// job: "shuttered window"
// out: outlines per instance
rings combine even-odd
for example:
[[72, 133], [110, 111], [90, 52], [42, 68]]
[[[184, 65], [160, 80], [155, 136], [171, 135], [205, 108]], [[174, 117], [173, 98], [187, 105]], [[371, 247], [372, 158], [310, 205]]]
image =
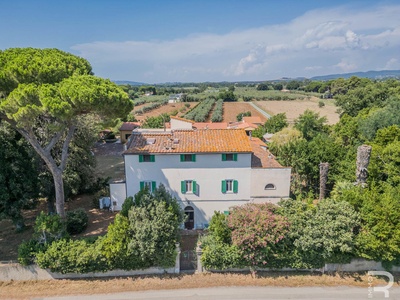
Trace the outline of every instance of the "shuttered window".
[[236, 180], [223, 180], [221, 183], [221, 192], [224, 193], [238, 193], [238, 181]]
[[222, 161], [237, 161], [237, 153], [223, 153], [222, 156]]
[[197, 182], [194, 180], [183, 180], [185, 181], [181, 181], [181, 191], [183, 194], [187, 193], [191, 193], [196, 194], [197, 192]]
[[194, 154], [181, 154], [180, 157], [180, 161], [183, 162], [195, 162], [196, 160], [196, 155]]
[[155, 155], [139, 155], [139, 162], [155, 162]]
[[140, 184], [140, 190], [142, 190], [146, 188], [151, 192], [154, 192], [156, 188], [156, 181], [141, 181]]

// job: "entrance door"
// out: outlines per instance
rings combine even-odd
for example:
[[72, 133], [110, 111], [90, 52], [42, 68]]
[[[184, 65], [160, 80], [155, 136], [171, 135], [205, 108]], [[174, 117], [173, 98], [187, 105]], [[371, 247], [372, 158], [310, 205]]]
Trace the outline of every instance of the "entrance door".
[[187, 217], [184, 225], [185, 227], [185, 229], [189, 229], [190, 230], [194, 228], [194, 211], [193, 207], [189, 206], [187, 206], [186, 208], [185, 206], [184, 212]]

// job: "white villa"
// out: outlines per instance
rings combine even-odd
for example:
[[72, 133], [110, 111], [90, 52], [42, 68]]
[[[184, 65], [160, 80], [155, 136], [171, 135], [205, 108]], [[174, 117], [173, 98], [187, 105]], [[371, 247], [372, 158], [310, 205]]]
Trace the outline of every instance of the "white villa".
[[162, 183], [173, 196], [177, 198], [188, 217], [185, 229], [200, 229], [208, 226], [208, 223], [215, 211], [227, 212], [229, 207], [250, 202], [269, 202], [276, 203], [282, 198], [289, 197], [291, 169], [280, 165], [260, 139], [247, 136], [244, 129], [192, 129], [190, 121], [178, 118], [171, 119], [171, 130], [151, 130], [135, 129], [129, 139], [124, 153], [125, 173], [125, 181], [110, 184], [111, 200], [115, 210], [120, 210], [123, 202], [128, 196], [133, 196], [146, 186], [152, 190]]

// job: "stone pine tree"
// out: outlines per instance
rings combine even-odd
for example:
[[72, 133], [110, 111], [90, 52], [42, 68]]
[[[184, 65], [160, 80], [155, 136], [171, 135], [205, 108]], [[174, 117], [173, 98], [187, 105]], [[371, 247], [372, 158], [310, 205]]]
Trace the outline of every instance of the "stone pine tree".
[[[25, 138], [46, 164], [52, 175], [55, 187], [56, 211], [61, 217], [65, 217], [63, 173], [67, 163], [69, 147], [78, 123], [79, 118], [89, 114], [94, 114], [104, 118], [125, 117], [131, 110], [133, 106], [126, 93], [110, 81], [93, 76], [90, 64], [84, 59], [56, 49], [15, 48], [0, 51], [0, 119], [7, 122]], [[61, 153], [54, 153], [54, 146], [58, 143], [62, 143]]]

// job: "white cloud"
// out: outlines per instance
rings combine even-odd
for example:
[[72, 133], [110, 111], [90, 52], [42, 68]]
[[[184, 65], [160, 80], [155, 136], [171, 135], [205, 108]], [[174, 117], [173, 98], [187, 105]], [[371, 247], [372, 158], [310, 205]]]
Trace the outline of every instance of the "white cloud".
[[385, 70], [391, 70], [400, 69], [400, 63], [399, 59], [395, 58], [390, 58], [392, 59], [389, 59], [386, 63], [384, 67]]
[[212, 34], [196, 34], [171, 40], [110, 42], [104, 41], [76, 45], [71, 48], [79, 55], [88, 59], [92, 64], [97, 75], [118, 79], [124, 79], [151, 82], [180, 81], [255, 80], [273, 79], [280, 77], [311, 76], [339, 71], [344, 72], [357, 70], [363, 71], [392, 66], [399, 68], [400, 26], [400, 4], [390, 6], [376, 6], [370, 9], [352, 9], [346, 6], [329, 9], [312, 10], [285, 24], [276, 25], [237, 31], [222, 35]]

